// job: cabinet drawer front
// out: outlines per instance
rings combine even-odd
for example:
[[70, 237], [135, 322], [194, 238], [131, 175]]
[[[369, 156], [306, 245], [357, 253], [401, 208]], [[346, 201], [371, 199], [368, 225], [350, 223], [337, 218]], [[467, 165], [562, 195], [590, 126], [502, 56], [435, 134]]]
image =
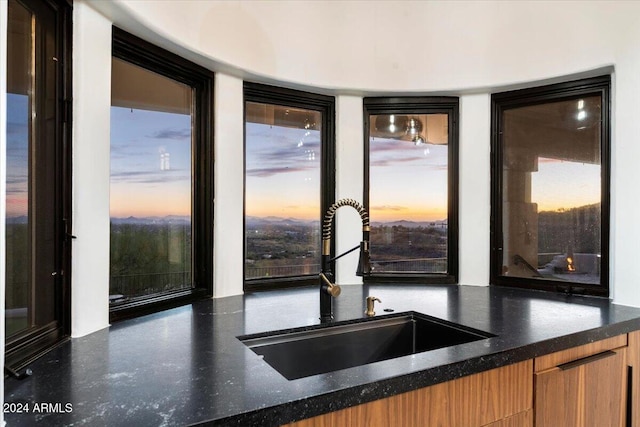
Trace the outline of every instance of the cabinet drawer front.
[[565, 368], [557, 367], [535, 375], [535, 411], [536, 427], [555, 427], [559, 426], [574, 427], [619, 427], [623, 426], [626, 395], [626, 352], [624, 348], [615, 351], [602, 353], [603, 357], [587, 357]]
[[599, 341], [561, 351], [542, 356], [535, 359], [534, 366], [535, 372], [539, 372], [579, 359], [600, 353], [605, 351], [627, 346], [627, 335], [625, 334]]
[[[533, 364], [531, 360], [518, 363], [491, 370], [364, 404], [289, 424], [290, 427], [332, 427], [355, 426], [380, 427], [423, 427], [427, 426], [450, 427], [469, 427], [490, 426], [494, 422], [531, 409], [533, 398]], [[515, 418], [512, 422], [517, 422], [521, 418]], [[528, 415], [520, 415], [526, 420]], [[513, 424], [505, 424], [504, 427], [509, 427]], [[495, 426], [502, 427], [502, 423]]]

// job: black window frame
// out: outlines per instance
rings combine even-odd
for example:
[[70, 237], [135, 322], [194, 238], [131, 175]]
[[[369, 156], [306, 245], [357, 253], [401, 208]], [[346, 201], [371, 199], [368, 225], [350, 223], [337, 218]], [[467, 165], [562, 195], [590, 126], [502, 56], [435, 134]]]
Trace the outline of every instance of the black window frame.
[[[611, 75], [605, 75], [589, 78], [492, 94], [491, 99], [491, 202], [490, 257], [490, 285], [541, 290], [575, 294], [609, 297], [610, 247], [610, 190], [611, 168]], [[551, 280], [501, 276], [503, 231], [502, 216], [502, 196], [503, 190], [502, 169], [503, 148], [501, 143], [502, 115], [504, 110], [566, 100], [570, 100], [593, 95], [602, 96], [602, 113], [600, 147], [601, 153], [601, 280], [599, 286], [574, 282], [562, 282]]]
[[111, 322], [159, 311], [189, 303], [213, 295], [213, 223], [214, 177], [213, 173], [214, 155], [213, 124], [213, 98], [214, 72], [141, 39], [117, 27], [112, 27], [112, 56], [194, 88], [195, 122], [193, 127], [194, 139], [192, 150], [193, 189], [192, 232], [192, 241], [193, 285], [192, 289], [164, 293], [119, 304], [109, 308], [109, 318]]
[[[51, 255], [54, 260], [58, 271], [54, 272], [57, 278], [54, 307], [56, 320], [55, 324], [44, 325], [26, 334], [21, 334], [14, 338], [8, 337], [5, 343], [5, 372], [15, 376], [17, 372], [62, 342], [68, 340], [71, 334], [71, 286], [72, 162], [71, 128], [72, 124], [72, 18], [73, 6], [71, 0], [15, 0], [36, 13], [46, 8], [53, 11], [55, 22], [49, 22], [55, 29], [56, 39], [55, 43], [56, 57], [59, 65], [55, 81], [56, 104], [55, 135], [54, 146], [55, 156], [51, 159], [57, 171], [56, 182], [52, 184], [56, 196], [55, 217], [55, 246], [60, 251]], [[35, 79], [37, 87], [45, 87], [45, 78], [42, 74], [43, 52], [36, 52], [37, 58]], [[42, 91], [36, 92], [38, 114], [41, 115], [44, 102]], [[40, 45], [44, 42], [39, 37], [36, 44]]]
[[[321, 225], [323, 215], [335, 200], [335, 97], [321, 94], [245, 81], [243, 85], [243, 164], [243, 260], [246, 253], [246, 106], [247, 102], [271, 104], [322, 112], [321, 151], [321, 180], [320, 201], [321, 215], [318, 219]], [[287, 288], [318, 285], [318, 278], [316, 274], [297, 276], [245, 279], [245, 265], [243, 261], [243, 292], [263, 291]], [[335, 252], [335, 239], [331, 239], [332, 253]], [[320, 242], [321, 229], [317, 240]]]
[[450, 96], [426, 97], [418, 96], [409, 97], [365, 97], [363, 101], [364, 151], [364, 192], [363, 197], [365, 209], [369, 210], [370, 202], [369, 194], [370, 186], [369, 178], [370, 170], [370, 116], [374, 115], [389, 114], [407, 115], [416, 114], [448, 114], [448, 207], [447, 218], [448, 222], [447, 243], [447, 273], [402, 273], [398, 272], [374, 273], [364, 278], [364, 283], [389, 283], [432, 284], [457, 284], [459, 279], [459, 98]]

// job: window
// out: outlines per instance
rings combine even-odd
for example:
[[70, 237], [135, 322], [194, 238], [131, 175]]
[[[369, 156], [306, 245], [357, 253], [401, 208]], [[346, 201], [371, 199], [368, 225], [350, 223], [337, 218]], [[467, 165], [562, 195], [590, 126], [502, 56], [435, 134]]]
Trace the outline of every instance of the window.
[[334, 199], [334, 121], [335, 101], [332, 97], [250, 83], [244, 83], [245, 109], [245, 290], [258, 290], [278, 287], [317, 284], [317, 276], [320, 271], [321, 245], [321, 218]]
[[124, 32], [114, 27], [112, 70], [110, 222], [110, 312], [113, 320], [186, 302], [196, 297], [212, 293], [212, 147], [211, 114], [213, 77], [209, 71]]
[[492, 162], [492, 229], [491, 284], [608, 296], [609, 196], [609, 104], [610, 76], [595, 78], [492, 95]]
[[5, 364], [11, 369], [20, 369], [36, 357], [70, 334], [70, 228], [70, 134], [70, 95], [69, 86], [71, 79], [71, 8], [65, 1], [9, 0], [8, 5], [8, 24], [7, 111], [2, 113], [7, 115], [6, 220], [6, 270], [5, 331], [6, 335]]
[[458, 274], [457, 223], [458, 195], [458, 128], [458, 99], [450, 97], [408, 97], [404, 98], [364, 98], [365, 133], [365, 205], [369, 211], [371, 224], [370, 245], [372, 273], [366, 281], [409, 281], [439, 283], [456, 283]]

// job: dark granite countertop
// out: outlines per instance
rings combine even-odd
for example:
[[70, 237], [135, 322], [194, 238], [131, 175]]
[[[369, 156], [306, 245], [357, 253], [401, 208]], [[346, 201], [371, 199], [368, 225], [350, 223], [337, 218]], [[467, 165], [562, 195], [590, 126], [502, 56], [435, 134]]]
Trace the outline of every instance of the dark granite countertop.
[[613, 304], [603, 299], [494, 287], [450, 286], [377, 286], [344, 286], [342, 295], [335, 300], [334, 311], [337, 321], [363, 317], [365, 296], [375, 295], [383, 301], [375, 307], [378, 313], [389, 307], [397, 312], [415, 311], [491, 333], [496, 337], [324, 374], [288, 381], [236, 338], [241, 335], [319, 324], [318, 292], [316, 288], [269, 292], [202, 301], [172, 310], [118, 323], [109, 328], [63, 344], [32, 364], [33, 376], [21, 381], [5, 378], [5, 403], [29, 403], [29, 413], [4, 413], [9, 425], [94, 426], [98, 425], [163, 426], [202, 424], [207, 425], [274, 426], [517, 362], [552, 352], [640, 329], [640, 309]]

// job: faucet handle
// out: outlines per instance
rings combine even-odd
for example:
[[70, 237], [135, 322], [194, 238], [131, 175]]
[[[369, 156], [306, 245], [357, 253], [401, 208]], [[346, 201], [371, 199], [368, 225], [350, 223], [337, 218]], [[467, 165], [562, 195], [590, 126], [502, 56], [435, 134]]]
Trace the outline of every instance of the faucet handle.
[[376, 301], [381, 303], [382, 301], [378, 298], [374, 296], [368, 296], [366, 299], [366, 308], [365, 315], [369, 317], [371, 317], [375, 315], [374, 306]]
[[340, 286], [336, 284], [333, 284], [327, 287], [327, 293], [333, 297], [338, 297], [341, 293], [341, 288]]
[[336, 284], [331, 282], [323, 272], [321, 272], [320, 275], [321, 281], [325, 283], [322, 285], [322, 289], [329, 295], [333, 297], [337, 297], [339, 296], [341, 292], [341, 288], [340, 286]]

